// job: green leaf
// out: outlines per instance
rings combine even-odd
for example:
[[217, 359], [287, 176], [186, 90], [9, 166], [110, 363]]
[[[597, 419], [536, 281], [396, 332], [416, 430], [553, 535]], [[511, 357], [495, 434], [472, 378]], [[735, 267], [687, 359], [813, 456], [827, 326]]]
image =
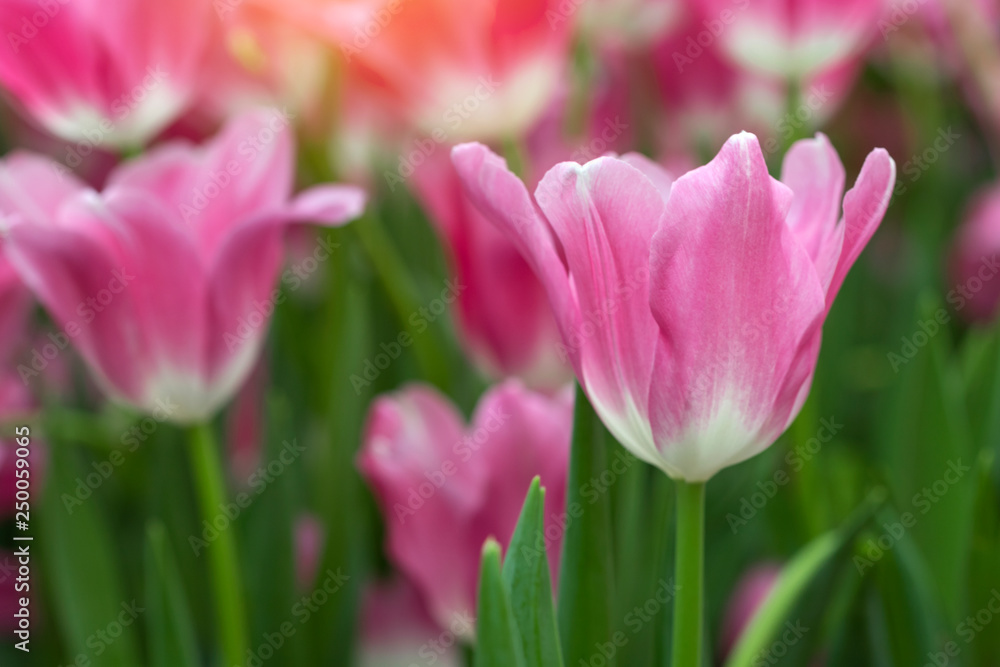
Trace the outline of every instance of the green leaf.
[[198, 663], [195, 636], [186, 599], [168, 537], [162, 523], [157, 521], [149, 523], [145, 548], [145, 584], [148, 619], [147, 625], [149, 644], [150, 667], [196, 667]]
[[[598, 644], [610, 641], [613, 633], [612, 611], [615, 607], [613, 591], [613, 571], [610, 493], [594, 493], [589, 481], [607, 470], [607, 454], [604, 439], [604, 428], [581, 389], [577, 386], [566, 506], [567, 523], [562, 546], [558, 600], [558, 621], [564, 658], [567, 665], [589, 664]], [[613, 667], [618, 661], [613, 657], [608, 660], [608, 667]]]
[[522, 649], [522, 642], [519, 636], [510, 601], [506, 592], [501, 572], [500, 561], [500, 545], [491, 538], [486, 541], [483, 549], [477, 603], [477, 644], [474, 663], [475, 667], [526, 667]]
[[[872, 494], [840, 529], [828, 532], [816, 538], [804, 547], [786, 564], [773, 588], [741, 635], [725, 663], [725, 667], [743, 667], [754, 663], [762, 653], [768, 650], [786, 623], [794, 627], [797, 644], [803, 633], [795, 625], [799, 619], [791, 614], [815, 583], [835, 582], [830, 569], [846, 562], [850, 543], [864, 525], [869, 521], [872, 514], [884, 501], [885, 492], [879, 491]], [[815, 642], [815, 635], [809, 635], [803, 645]], [[806, 628], [816, 623], [817, 619], [805, 623]]]
[[[941, 325], [937, 330], [926, 326], [932, 333], [919, 337], [913, 331], [904, 338], [908, 340], [926, 341], [924, 347], [899, 348], [910, 357], [905, 363], [900, 362], [889, 409], [884, 412], [879, 437], [885, 470], [900, 516], [911, 515], [915, 522], [909, 532], [925, 559], [946, 610], [946, 620], [953, 624], [960, 620], [962, 590], [972, 529], [972, 509], [976, 484], [968, 470], [973, 464], [975, 457], [964, 400], [963, 382], [951, 358], [947, 330]], [[935, 301], [928, 301], [917, 316], [921, 323], [940, 321], [942, 308], [934, 310]]]
[[[93, 661], [98, 646], [104, 648], [100, 658], [102, 667], [134, 667], [139, 664], [136, 640], [137, 630], [135, 618], [146, 603], [126, 595], [117, 574], [122, 571], [115, 558], [115, 542], [102, 514], [97, 492], [80, 503], [74, 503], [68, 508], [63, 504], [62, 495], [73, 496], [78, 483], [86, 474], [81, 468], [76, 451], [66, 447], [64, 442], [52, 441], [53, 452], [44, 494], [39, 539], [31, 544], [41, 546], [56, 613], [67, 647], [70, 663], [82, 654]], [[118, 622], [120, 615], [131, 622], [113, 642], [105, 643], [94, 633]]]
[[539, 478], [535, 477], [528, 492], [521, 514], [504, 559], [502, 574], [504, 586], [509, 597], [521, 640], [526, 667], [561, 667], [563, 663], [558, 637], [544, 530], [544, 509], [545, 489], [541, 487]]

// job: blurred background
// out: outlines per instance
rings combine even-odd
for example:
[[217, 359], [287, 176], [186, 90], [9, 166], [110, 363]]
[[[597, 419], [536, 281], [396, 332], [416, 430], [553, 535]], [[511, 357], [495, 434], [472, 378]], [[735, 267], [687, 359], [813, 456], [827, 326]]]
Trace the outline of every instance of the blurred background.
[[[154, 4], [130, 0], [1, 0], [0, 136], [6, 156], [0, 179], [0, 231], [6, 236], [25, 190], [11, 174], [23, 150], [46, 156], [52, 169], [33, 175], [36, 185], [72, 181], [97, 192], [123, 180], [127, 165], [152, 169], [175, 151], [210, 145], [248, 111], [267, 106], [269, 131], [298, 146], [289, 168], [259, 167], [299, 189], [330, 182], [358, 185], [368, 194], [364, 214], [344, 227], [290, 227], [280, 239], [281, 265], [259, 273], [271, 297], [232, 323], [237, 336], [260, 338], [252, 360], [210, 416], [219, 443], [226, 499], [209, 523], [198, 506], [198, 485], [185, 454], [188, 427], [163, 409], [110, 392], [77, 342], [102, 335], [101, 301], [80, 308], [78, 337], [8, 260], [0, 257], [0, 600], [3, 666], [229, 665], [221, 659], [209, 561], [224, 535], [236, 545], [246, 630], [245, 665], [471, 665], [476, 571], [482, 542], [490, 534], [507, 543], [532, 476], [548, 487], [546, 549], [556, 570], [572, 409], [571, 372], [542, 288], [516, 249], [466, 200], [448, 156], [453, 144], [479, 140], [503, 156], [530, 188], [557, 162], [638, 151], [678, 175], [710, 160], [732, 133], [755, 132], [775, 178], [790, 144], [823, 131], [844, 161], [848, 189], [870, 149], [884, 146], [896, 161], [899, 179], [886, 218], [848, 278], [829, 316], [811, 396], [789, 431], [765, 453], [722, 472], [708, 485], [706, 627], [711, 664], [723, 664], [780, 573], [794, 566], [804, 584], [781, 612], [787, 623], [747, 665], [1000, 665], [1000, 327], [1000, 182], [1000, 5], [990, 0], [189, 0]], [[671, 608], [655, 597], [673, 573], [672, 485], [664, 475], [629, 457], [608, 437], [608, 470], [580, 493], [610, 505], [615, 586], [607, 613], [630, 637], [610, 658], [596, 649], [592, 665], [668, 665]], [[17, 650], [16, 452], [23, 425], [31, 429], [31, 652]], [[226, 187], [205, 163], [185, 201], [200, 212]], [[253, 168], [273, 136], [260, 130], [230, 148]], [[163, 209], [182, 225], [190, 216], [183, 204]], [[247, 272], [220, 280], [252, 280], [256, 259]]]

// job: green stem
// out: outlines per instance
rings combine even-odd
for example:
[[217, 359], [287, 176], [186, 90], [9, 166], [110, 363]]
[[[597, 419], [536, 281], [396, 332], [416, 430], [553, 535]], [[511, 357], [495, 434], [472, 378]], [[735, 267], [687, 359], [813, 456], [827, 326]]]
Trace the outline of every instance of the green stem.
[[705, 506], [705, 482], [689, 483], [678, 481], [677, 486], [676, 580], [678, 586], [674, 609], [673, 632], [672, 667], [701, 667], [701, 658], [703, 615], [704, 510]]
[[401, 324], [413, 340], [414, 353], [424, 378], [441, 388], [445, 388], [447, 382], [446, 363], [431, 336], [423, 336], [421, 331], [417, 331], [411, 323], [413, 316], [419, 313], [421, 306], [414, 290], [414, 282], [378, 216], [370, 209], [364, 217], [352, 225], [394, 307]]
[[[210, 576], [218, 629], [221, 634], [225, 665], [240, 665], [244, 659], [248, 644], [244, 614], [245, 608], [235, 540], [230, 528], [219, 531], [217, 540], [207, 548], [210, 561]], [[211, 426], [207, 424], [201, 424], [190, 428], [188, 441], [189, 449], [202, 516], [210, 525], [226, 501], [222, 470]]]

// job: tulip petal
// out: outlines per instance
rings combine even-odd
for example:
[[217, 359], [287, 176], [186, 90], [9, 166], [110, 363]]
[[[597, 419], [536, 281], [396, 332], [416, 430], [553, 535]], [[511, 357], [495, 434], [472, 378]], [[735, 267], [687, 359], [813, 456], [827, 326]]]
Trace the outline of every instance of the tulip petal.
[[784, 221], [793, 196], [785, 186], [770, 178], [756, 137], [745, 132], [730, 139], [712, 162], [679, 178], [673, 186], [662, 226], [652, 241], [652, 291], [649, 302], [661, 332], [649, 402], [650, 419], [662, 459], [660, 465], [669, 474], [693, 481], [706, 480], [723, 467], [745, 460], [772, 443], [791, 417], [793, 403], [777, 404], [790, 369], [798, 366], [797, 352], [824, 315], [824, 295], [810, 259]]
[[831, 307], [847, 273], [880, 224], [891, 200], [896, 178], [896, 164], [884, 149], [875, 149], [867, 157], [853, 188], [845, 196], [843, 206], [843, 244], [833, 276], [826, 293], [827, 310]]
[[[578, 318], [571, 293], [566, 266], [561, 256], [562, 249], [558, 245], [549, 226], [536, 207], [523, 183], [508, 169], [505, 161], [480, 143], [458, 145], [452, 151], [452, 159], [468, 197], [483, 214], [508, 235], [532, 267], [548, 294], [553, 311], [565, 341], [575, 331]], [[571, 345], [566, 354], [579, 372], [579, 350]]]
[[838, 226], [845, 175], [841, 161], [826, 136], [821, 133], [814, 139], [804, 139], [793, 144], [785, 156], [782, 167], [781, 181], [792, 190], [794, 196], [787, 220], [796, 237], [812, 259], [821, 282], [826, 288], [832, 279], [840, 249], [842, 232]]
[[663, 215], [664, 205], [660, 192], [639, 170], [620, 160], [604, 156], [583, 166], [570, 162], [558, 164], [540, 182], [535, 196], [564, 250], [580, 318], [579, 328], [563, 333], [569, 344], [579, 346], [581, 380], [589, 398], [616, 436], [652, 445], [646, 414], [646, 403], [659, 331], [649, 311], [649, 261], [650, 243]]

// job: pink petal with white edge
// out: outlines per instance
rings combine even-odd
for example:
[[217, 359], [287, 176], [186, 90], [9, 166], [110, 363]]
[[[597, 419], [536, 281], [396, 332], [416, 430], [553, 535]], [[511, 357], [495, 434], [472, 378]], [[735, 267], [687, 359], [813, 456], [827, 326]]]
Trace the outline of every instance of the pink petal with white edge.
[[649, 311], [649, 265], [650, 243], [663, 215], [664, 203], [659, 190], [639, 170], [616, 158], [602, 157], [583, 166], [571, 162], [558, 164], [541, 180], [535, 196], [563, 248], [580, 317], [580, 328], [571, 331], [566, 345], [579, 347], [581, 381], [597, 411], [614, 434], [625, 441], [646, 444], [652, 457], [652, 441], [646, 409], [648, 392], [659, 330]]
[[683, 176], [674, 183], [661, 228], [652, 241], [652, 291], [649, 302], [661, 332], [649, 400], [650, 417], [660, 456], [659, 465], [671, 476], [691, 481], [707, 480], [720, 469], [749, 458], [771, 444], [791, 418], [794, 404], [777, 405], [786, 376], [797, 363], [796, 352], [825, 313], [824, 295], [811, 260], [785, 222], [793, 195], [785, 186], [770, 178], [756, 137], [745, 132], [730, 139], [712, 162]]

